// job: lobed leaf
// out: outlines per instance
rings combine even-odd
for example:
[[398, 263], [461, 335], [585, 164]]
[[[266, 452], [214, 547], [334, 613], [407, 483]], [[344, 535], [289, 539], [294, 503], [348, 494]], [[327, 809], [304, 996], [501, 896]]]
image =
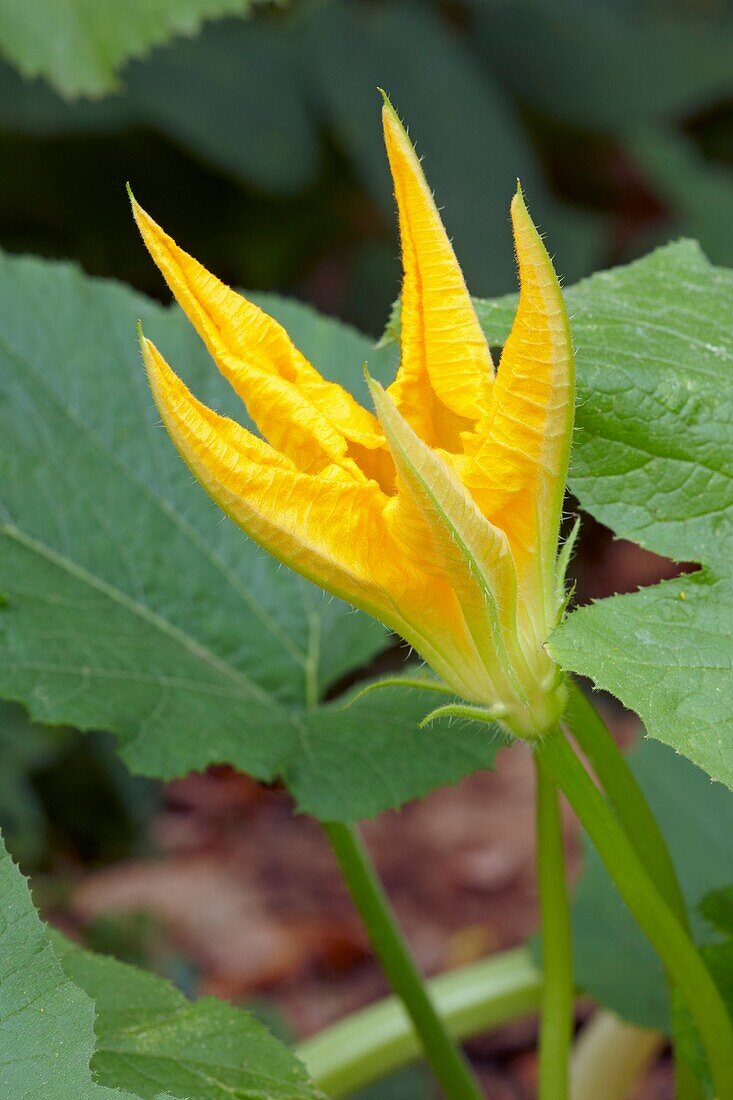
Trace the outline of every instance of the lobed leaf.
[[[425, 734], [416, 730], [431, 703], [417, 689], [367, 696], [343, 714], [338, 703], [312, 707], [332, 683], [368, 660], [387, 643], [384, 629], [281, 568], [220, 514], [188, 474], [158, 422], [135, 342], [135, 320], [170, 353], [193, 389], [209, 405], [242, 419], [244, 412], [178, 311], [162, 309], [116, 284], [90, 280], [68, 266], [6, 257], [0, 260], [0, 290], [5, 306], [0, 324], [0, 586], [7, 598], [0, 612], [0, 695], [23, 702], [37, 721], [111, 730], [119, 736], [121, 755], [135, 772], [165, 778], [226, 761], [264, 780], [284, 777], [303, 809], [328, 819], [350, 819], [377, 813], [491, 763], [497, 746], [484, 729], [442, 724]], [[369, 357], [373, 373], [386, 381], [395, 368], [391, 348], [375, 353], [365, 338], [300, 306], [267, 299], [264, 305], [284, 323], [306, 355], [365, 400], [362, 364]]]
[[104, 1085], [128, 1088], [144, 1100], [153, 1100], [161, 1086], [176, 1100], [317, 1100], [321, 1095], [291, 1051], [279, 1042], [253, 1016], [225, 1002], [209, 997], [192, 1002], [161, 977], [75, 946], [57, 933], [51, 937], [56, 954], [67, 976], [95, 1002], [96, 1049], [91, 1064], [96, 1079]]
[[[94, 1005], [91, 999], [66, 976], [54, 954], [46, 930], [34, 908], [27, 884], [0, 841], [0, 1094], [13, 1100], [70, 1100], [135, 1100], [132, 1094], [94, 1083], [89, 1062], [94, 1049]], [[152, 1095], [161, 1100], [170, 1100], [156, 1090]]]
[[192, 1004], [162, 978], [83, 950], [45, 927], [34, 908], [28, 886], [0, 841], [0, 1092], [13, 1100], [195, 1100], [316, 1100], [321, 1096], [294, 1055], [249, 1014], [209, 997]]

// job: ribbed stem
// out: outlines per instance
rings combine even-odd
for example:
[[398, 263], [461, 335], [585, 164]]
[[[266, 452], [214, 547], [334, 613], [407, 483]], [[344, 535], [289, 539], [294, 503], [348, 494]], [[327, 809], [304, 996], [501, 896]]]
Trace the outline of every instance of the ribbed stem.
[[[689, 922], [686, 904], [665, 839], [632, 770], [598, 711], [576, 683], [569, 681], [569, 702], [563, 719], [590, 762], [638, 856], [658, 889], [684, 929], [689, 933]], [[699, 1085], [685, 1063], [678, 1059], [676, 1066], [676, 1100], [699, 1100], [702, 1094]]]
[[567, 1100], [568, 1094], [570, 1044], [572, 1036], [574, 997], [572, 958], [572, 944], [561, 818], [557, 787], [553, 777], [540, 755], [535, 755], [537, 872], [540, 901], [543, 980], [539, 1050], [539, 1100]]
[[628, 763], [598, 711], [576, 683], [568, 681], [568, 704], [564, 717], [565, 722], [593, 768], [620, 822], [640, 859], [668, 904], [685, 928], [689, 928], [687, 908], [664, 836]]

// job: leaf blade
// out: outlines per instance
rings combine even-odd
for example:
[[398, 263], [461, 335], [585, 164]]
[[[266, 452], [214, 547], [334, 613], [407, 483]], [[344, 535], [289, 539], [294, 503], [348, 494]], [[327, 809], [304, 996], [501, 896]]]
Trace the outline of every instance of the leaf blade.
[[0, 41], [3, 51], [26, 77], [44, 76], [63, 94], [69, 97], [81, 95], [100, 95], [115, 88], [117, 71], [130, 57], [139, 57], [176, 34], [193, 34], [204, 20], [225, 15], [247, 13], [255, 0], [158, 0], [121, 5], [105, 0], [77, 0], [61, 6], [44, 0], [30, 8], [18, 5], [11, 0], [0, 0]]
[[[308, 711], [306, 705], [385, 646], [385, 629], [280, 568], [226, 520], [191, 480], [158, 422], [139, 362], [134, 333], [136, 319], [175, 355], [188, 381], [211, 407], [241, 417], [241, 409], [177, 310], [164, 310], [115, 284], [89, 280], [71, 267], [29, 259], [0, 258], [0, 286], [8, 307], [0, 324], [0, 465], [2, 472], [0, 567], [7, 602], [0, 612], [0, 694], [22, 702], [39, 721], [115, 731], [125, 763], [138, 773], [166, 778], [225, 761], [266, 781], [282, 774], [308, 812], [343, 820], [377, 813], [492, 762], [494, 748], [470, 731], [449, 730], [436, 754], [431, 739], [414, 733], [430, 704], [418, 692], [393, 709], [368, 704], [344, 719], [331, 704]], [[375, 374], [386, 379], [394, 367], [391, 349], [376, 353], [366, 338], [297, 304], [268, 299], [262, 303], [297, 336], [300, 345], [328, 376], [351, 387], [364, 399], [361, 365], [370, 357]]]

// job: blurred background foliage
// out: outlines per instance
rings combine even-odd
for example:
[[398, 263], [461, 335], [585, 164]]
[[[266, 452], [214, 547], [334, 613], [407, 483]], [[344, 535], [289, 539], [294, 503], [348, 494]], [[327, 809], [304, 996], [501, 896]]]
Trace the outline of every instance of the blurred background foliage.
[[[725, 0], [294, 0], [286, 5], [252, 5], [240, 0], [127, 3], [125, 23], [103, 13], [109, 4], [75, 0], [75, 30], [48, 14], [44, 31], [36, 6], [0, 2], [0, 137], [0, 240], [7, 249], [76, 258], [88, 272], [118, 277], [152, 294], [162, 294], [161, 284], [132, 230], [123, 185], [128, 177], [140, 199], [184, 245], [231, 283], [298, 295], [377, 334], [398, 286], [396, 231], [389, 178], [381, 144], [377, 85], [385, 88], [410, 124], [473, 291], [483, 297], [511, 290], [515, 279], [506, 207], [519, 175], [567, 282], [609, 264], [625, 261], [680, 233], [698, 237], [713, 261], [733, 260], [733, 13]], [[19, 34], [22, 12], [33, 10], [35, 23]]]

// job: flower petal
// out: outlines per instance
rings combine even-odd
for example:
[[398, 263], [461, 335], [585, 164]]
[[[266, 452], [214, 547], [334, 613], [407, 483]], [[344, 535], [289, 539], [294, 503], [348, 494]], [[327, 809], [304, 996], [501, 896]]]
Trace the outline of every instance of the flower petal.
[[398, 205], [404, 272], [402, 295], [401, 362], [398, 375], [389, 392], [399, 410], [427, 443], [451, 450], [460, 450], [460, 431], [471, 430], [488, 407], [493, 371], [490, 351], [477, 318], [459, 266], [412, 144], [391, 105], [386, 100], [383, 111], [384, 136]]
[[133, 211], [145, 244], [183, 310], [194, 325], [220, 369], [242, 400], [265, 438], [305, 472], [316, 472], [333, 461], [355, 472], [354, 461], [364, 460], [367, 476], [383, 476], [384, 460], [368, 452], [386, 452], [383, 437], [373, 416], [339, 385], [325, 380], [294, 346], [283, 327], [247, 299], [224, 285], [174, 242], [132, 198]]
[[277, 559], [323, 588], [381, 617], [385, 601], [384, 590], [400, 591], [406, 580], [391, 563], [400, 560], [392, 553], [384, 512], [387, 499], [373, 480], [357, 482], [336, 463], [315, 475], [305, 474], [288, 458], [232, 420], [217, 414], [195, 398], [150, 341], [141, 337], [143, 357], [156, 404], [170, 436], [186, 464], [218, 506], [253, 539]]
[[554, 624], [555, 607], [553, 575], [572, 435], [574, 411], [574, 377], [572, 344], [566, 310], [559, 282], [541, 238], [531, 220], [519, 187], [510, 207], [522, 290], [512, 330], [505, 344], [485, 426], [485, 437], [472, 462], [466, 465], [462, 476], [484, 514], [508, 535], [514, 553], [520, 585], [530, 599], [542, 601], [547, 629]]
[[511, 549], [506, 535], [485, 518], [450, 466], [414, 432], [382, 387], [370, 379], [370, 387], [379, 419], [388, 441], [398, 474], [398, 493], [390, 505], [396, 534], [427, 569], [446, 579], [455, 592], [484, 668], [483, 679], [490, 681], [491, 693], [498, 698], [508, 682], [512, 692], [524, 692], [513, 670], [523, 667], [524, 658], [517, 632], [516, 578]]
[[377, 618], [408, 641], [466, 698], [475, 698], [475, 655], [452, 587], [420, 571], [394, 535], [388, 498], [373, 481], [356, 482], [336, 463], [315, 476], [302, 473], [291, 460], [230, 419], [218, 415], [194, 397], [151, 342], [141, 337], [141, 348], [153, 395], [168, 433], [193, 474], [223, 511], [266, 551], [309, 580]]

